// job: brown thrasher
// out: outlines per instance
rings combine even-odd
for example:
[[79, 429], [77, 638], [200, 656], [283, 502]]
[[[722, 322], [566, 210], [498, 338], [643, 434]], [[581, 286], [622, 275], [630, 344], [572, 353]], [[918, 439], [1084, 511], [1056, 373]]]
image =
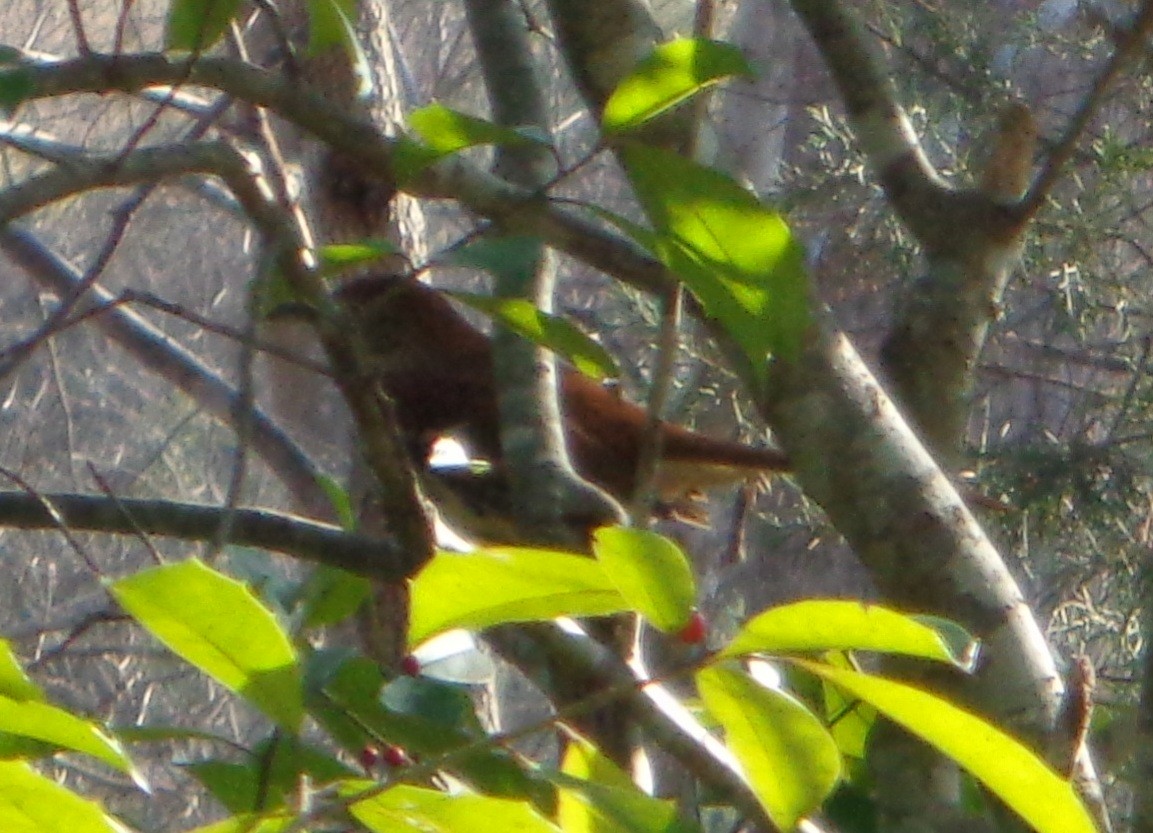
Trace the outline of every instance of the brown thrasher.
[[[336, 293], [358, 323], [372, 348], [373, 374], [394, 402], [401, 426], [421, 465], [426, 462], [434, 441], [448, 435], [460, 440], [473, 457], [486, 460], [499, 470], [501, 457], [500, 422], [494, 378], [492, 346], [489, 338], [466, 321], [440, 292], [414, 280], [389, 274], [356, 279], [343, 285]], [[638, 460], [647, 425], [647, 412], [568, 366], [560, 367], [561, 403], [569, 452], [577, 473], [626, 505], [633, 498]], [[774, 448], [758, 448], [711, 438], [672, 424], [661, 423], [661, 459], [655, 485], [661, 511], [691, 517], [692, 500], [706, 489], [789, 468], [785, 454]], [[480, 501], [458, 493], [457, 497], [475, 505]]]

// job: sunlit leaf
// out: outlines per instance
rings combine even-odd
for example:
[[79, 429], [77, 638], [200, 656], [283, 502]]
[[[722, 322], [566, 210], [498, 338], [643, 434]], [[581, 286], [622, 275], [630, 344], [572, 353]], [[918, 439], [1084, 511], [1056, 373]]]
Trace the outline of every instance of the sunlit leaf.
[[687, 556], [674, 542], [656, 533], [646, 530], [617, 527], [605, 527], [594, 532], [593, 553], [629, 604], [662, 631], [674, 633], [684, 627], [692, 614], [696, 598], [696, 585]]
[[527, 548], [488, 548], [463, 554], [439, 551], [412, 582], [410, 644], [415, 645], [439, 633], [455, 628], [475, 630], [510, 622], [551, 620], [561, 616], [595, 616], [612, 614], [628, 609], [628, 605], [600, 565], [592, 559], [567, 553]]
[[771, 819], [783, 830], [792, 830], [800, 819], [816, 810], [832, 791], [842, 773], [840, 753], [825, 727], [807, 708], [786, 693], [763, 687], [746, 674], [717, 666], [711, 666], [698, 671], [696, 678], [703, 699], [710, 712], [724, 728], [727, 744], [740, 763], [752, 788]]
[[439, 104], [432, 104], [410, 113], [408, 121], [415, 137], [403, 137], [396, 143], [393, 166], [397, 179], [402, 183], [409, 181], [429, 166], [444, 158], [467, 148], [482, 145], [521, 146], [534, 144], [549, 146], [548, 138], [532, 127], [507, 127], [456, 111]]
[[172, 651], [251, 702], [283, 726], [295, 732], [303, 716], [301, 674], [292, 644], [273, 616], [245, 585], [217, 572], [193, 558], [177, 564], [150, 569], [110, 584], [110, 590], [122, 607]]
[[1056, 773], [1023, 744], [976, 716], [938, 697], [903, 683], [806, 660], [792, 661], [875, 707], [882, 714], [955, 760], [1032, 826], [1047, 833], [1091, 833], [1097, 829], [1090, 815], [1079, 799], [1073, 784]]
[[636, 787], [629, 776], [585, 739], [573, 736], [568, 742], [560, 773], [553, 775], [553, 781], [559, 789], [556, 818], [564, 833], [686, 833], [699, 829], [680, 817], [673, 802], [652, 797]]
[[795, 356], [809, 322], [808, 286], [802, 249], [781, 215], [762, 204], [755, 196], [725, 174], [666, 151], [630, 142], [619, 149], [632, 185], [654, 229], [641, 240], [696, 294], [707, 314], [721, 323], [758, 368], [770, 354]]
[[0, 761], [0, 829], [8, 833], [126, 833], [127, 828], [107, 814], [94, 802], [84, 799], [53, 781], [40, 775], [24, 763]]
[[187, 833], [283, 833], [296, 823], [297, 817], [295, 813], [276, 812], [257, 816], [249, 814], [234, 816], [228, 819], [191, 830]]
[[618, 132], [638, 127], [697, 93], [714, 85], [725, 78], [738, 75], [751, 76], [751, 68], [739, 49], [731, 44], [703, 39], [679, 39], [658, 46], [616, 88], [605, 105], [602, 122], [605, 132]]
[[39, 701], [17, 701], [0, 696], [0, 732], [46, 743], [58, 749], [79, 752], [95, 758], [122, 772], [132, 773], [132, 765], [120, 744], [95, 725], [60, 708]]
[[353, 267], [365, 266], [376, 262], [385, 257], [396, 254], [397, 250], [395, 244], [385, 240], [366, 240], [355, 243], [330, 244], [320, 247], [317, 253], [320, 261], [322, 274], [331, 275]]
[[432, 104], [414, 111], [409, 117], [409, 124], [427, 145], [441, 152], [450, 153], [469, 147], [485, 144], [510, 145], [547, 144], [541, 141], [539, 134], [522, 129], [503, 126], [490, 121], [456, 111], [439, 104]]
[[44, 695], [40, 688], [29, 678], [12, 650], [10, 643], [6, 640], [0, 640], [0, 695], [15, 701], [44, 701]]
[[881, 606], [848, 600], [809, 600], [769, 609], [748, 621], [721, 653], [725, 656], [737, 656], [753, 653], [777, 654], [834, 650], [865, 650], [912, 656], [953, 664], [967, 670], [975, 653], [974, 642], [970, 636], [962, 646], [956, 634], [965, 632], [956, 625], [948, 630], [949, 639], [941, 635], [940, 620], [928, 621], [905, 615]]
[[167, 48], [178, 51], [199, 52], [211, 47], [221, 38], [231, 22], [237, 17], [241, 7], [241, 0], [172, 0], [169, 10], [167, 26]]
[[[830, 732], [844, 756], [853, 760], [845, 762], [851, 765], [863, 761], [866, 754], [868, 737], [877, 719], [877, 710], [869, 704], [848, 694], [829, 682], [821, 680], [819, 696], [824, 705], [824, 716]], [[848, 655], [840, 652], [829, 652], [824, 655], [825, 661], [834, 667], [852, 669]], [[805, 674], [806, 679], [814, 679]]]
[[[370, 830], [382, 833], [410, 830], [422, 833], [490, 833], [494, 831], [516, 831], [520, 833], [559, 833], [559, 829], [536, 811], [526, 802], [466, 793], [447, 794], [439, 791], [401, 784], [394, 786], [369, 798], [350, 804], [350, 814]], [[372, 782], [348, 782], [339, 790], [347, 798], [377, 786]]]

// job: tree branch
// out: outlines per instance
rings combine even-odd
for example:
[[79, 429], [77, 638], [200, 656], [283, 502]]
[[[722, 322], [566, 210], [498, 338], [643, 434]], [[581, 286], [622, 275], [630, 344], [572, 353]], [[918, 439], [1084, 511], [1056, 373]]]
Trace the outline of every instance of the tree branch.
[[409, 559], [396, 540], [371, 538], [289, 514], [257, 509], [235, 509], [162, 500], [151, 500], [64, 493], [29, 494], [25, 492], [0, 492], [0, 525], [22, 529], [56, 529], [60, 520], [69, 530], [130, 535], [142, 533], [209, 543], [213, 541], [226, 514], [230, 512], [234, 515], [228, 543], [259, 548], [346, 570], [366, 577], [399, 582], [411, 574]]

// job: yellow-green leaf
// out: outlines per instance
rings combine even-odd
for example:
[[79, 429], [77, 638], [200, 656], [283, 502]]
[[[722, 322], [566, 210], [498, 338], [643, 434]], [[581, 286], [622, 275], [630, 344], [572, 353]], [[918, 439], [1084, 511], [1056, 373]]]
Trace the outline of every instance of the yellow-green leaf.
[[738, 656], [754, 653], [779, 654], [836, 650], [864, 650], [912, 656], [953, 664], [967, 670], [976, 654], [976, 642], [966, 634], [967, 641], [958, 639], [956, 634], [965, 632], [954, 624], [948, 633], [948, 638], [942, 635], [939, 621], [918, 619], [880, 606], [848, 600], [809, 600], [770, 609], [749, 620], [721, 652], [723, 656]]
[[781, 830], [792, 830], [799, 820], [816, 810], [831, 793], [841, 774], [841, 755], [825, 727], [807, 708], [786, 693], [766, 688], [744, 673], [712, 665], [699, 671], [696, 678], [705, 705], [725, 730], [726, 743], [739, 762], [753, 790], [768, 814]]
[[0, 829], [8, 833], [127, 833], [127, 828], [108, 815], [94, 802], [84, 799], [67, 789], [37, 773], [25, 763], [0, 761]]
[[[411, 830], [421, 833], [490, 833], [494, 831], [515, 831], [519, 833], [560, 833], [558, 828], [534, 810], [528, 802], [460, 792], [452, 795], [439, 791], [406, 785], [396, 785], [367, 799], [353, 803], [349, 808], [352, 816], [370, 830], [382, 833]], [[342, 783], [340, 793], [349, 798], [362, 791], [374, 789], [377, 785], [371, 781]]]
[[687, 833], [698, 829], [680, 817], [673, 802], [652, 797], [638, 789], [629, 776], [584, 738], [574, 737], [568, 743], [560, 772], [553, 775], [552, 780], [558, 788], [556, 819], [565, 833]]
[[986, 721], [936, 696], [906, 684], [806, 660], [791, 661], [875, 707], [879, 712], [938, 749], [961, 765], [1034, 828], [1050, 833], [1094, 833], [1096, 827], [1089, 813], [1079, 799], [1071, 782], [1061, 777], [1024, 745]]
[[526, 548], [487, 548], [467, 553], [438, 552], [412, 582], [410, 644], [416, 645], [437, 634], [455, 628], [475, 630], [510, 622], [551, 620], [563, 616], [595, 616], [615, 613], [628, 609], [628, 605], [600, 565], [592, 559], [563, 552]]
[[118, 742], [93, 724], [64, 710], [46, 703], [31, 700], [21, 701], [0, 697], [0, 733], [41, 741], [53, 747], [85, 754], [95, 758], [122, 772], [133, 774], [131, 762]]
[[706, 312], [725, 327], [757, 368], [772, 353], [793, 357], [809, 324], [809, 290], [802, 249], [783, 218], [729, 176], [664, 150], [631, 142], [618, 151], [636, 193], [654, 230], [638, 241], [650, 248], [698, 297]]
[[694, 95], [728, 77], [752, 74], [750, 66], [738, 48], [730, 44], [704, 39], [678, 39], [658, 46], [618, 86], [606, 103], [602, 119], [605, 133], [618, 132], [636, 128]]
[[279, 812], [264, 815], [242, 814], [219, 822], [196, 828], [188, 833], [282, 833], [297, 821], [295, 814]]
[[151, 569], [112, 583], [109, 589], [123, 608], [172, 651], [259, 708], [285, 728], [295, 732], [304, 716], [301, 676], [295, 649], [271, 612], [263, 606], [247, 586], [217, 572], [193, 559], [176, 564]]
[[652, 531], [619, 527], [604, 527], [594, 533], [593, 552], [623, 596], [633, 607], [662, 631], [675, 633], [685, 626], [691, 616], [696, 599], [696, 584], [687, 556], [674, 542]]
[[426, 168], [443, 158], [473, 146], [492, 144], [506, 146], [520, 146], [534, 144], [549, 146], [548, 137], [531, 127], [508, 127], [456, 111], [439, 104], [432, 104], [415, 111], [409, 115], [409, 124], [418, 139], [404, 137], [398, 142], [394, 159], [394, 171], [399, 182], [408, 182]]
[[44, 695], [38, 686], [29, 678], [12, 650], [10, 643], [6, 640], [0, 640], [0, 695], [16, 701], [44, 701]]

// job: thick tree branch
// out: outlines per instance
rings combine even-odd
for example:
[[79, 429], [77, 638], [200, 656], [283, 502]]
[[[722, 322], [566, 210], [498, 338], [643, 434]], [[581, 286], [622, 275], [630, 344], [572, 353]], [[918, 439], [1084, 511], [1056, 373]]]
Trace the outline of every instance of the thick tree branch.
[[[28, 86], [30, 99], [86, 92], [105, 93], [111, 90], [132, 93], [167, 84], [190, 84], [212, 87], [259, 106], [264, 106], [364, 165], [371, 173], [392, 177], [395, 140], [382, 135], [367, 119], [350, 116], [346, 110], [276, 74], [231, 59], [202, 57], [189, 69], [188, 62], [157, 54], [135, 55], [97, 55], [57, 62], [30, 59], [0, 70], [0, 77], [15, 72]], [[469, 209], [520, 233], [542, 236], [550, 245], [646, 291], [661, 292], [670, 285], [665, 267], [636, 246], [575, 211], [551, 203], [535, 191], [518, 187], [482, 170], [455, 156], [430, 168], [404, 189], [417, 196], [458, 200]]]
[[[571, 547], [585, 547], [584, 530], [565, 529], [564, 517], [597, 517], [609, 524], [623, 519], [623, 512], [609, 496], [581, 480], [574, 470], [567, 451], [559, 403], [556, 362], [552, 354], [502, 326], [496, 326], [493, 348], [501, 421], [501, 443], [508, 462], [513, 501], [531, 539]], [[508, 126], [529, 125], [547, 133], [549, 127], [548, 111], [539, 84], [521, 7], [512, 0], [467, 0], [466, 9], [495, 121]], [[497, 296], [525, 300], [544, 312], [552, 309], [556, 261], [542, 244], [533, 244], [530, 250], [515, 255], [495, 279]], [[553, 158], [548, 148], [536, 144], [498, 147], [495, 170], [504, 179], [530, 190], [540, 190], [553, 175]]]
[[265, 549], [324, 565], [341, 568], [366, 577], [399, 582], [412, 573], [410, 559], [396, 540], [371, 538], [289, 514], [257, 509], [234, 509], [162, 500], [147, 500], [78, 494], [0, 492], [0, 525], [22, 529], [53, 529], [62, 524], [72, 531], [99, 532], [126, 535], [148, 534], [210, 543], [214, 540], [227, 513], [234, 514], [228, 543]]

